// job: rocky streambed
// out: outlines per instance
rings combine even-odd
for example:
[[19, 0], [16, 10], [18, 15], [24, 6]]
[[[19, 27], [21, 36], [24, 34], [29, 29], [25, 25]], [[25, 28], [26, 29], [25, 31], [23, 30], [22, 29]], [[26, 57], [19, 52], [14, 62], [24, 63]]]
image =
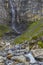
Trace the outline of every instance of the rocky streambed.
[[29, 47], [29, 42], [28, 44], [22, 43], [24, 44], [12, 45], [11, 46], [10, 42], [3, 42], [3, 40], [0, 44], [0, 65], [43, 65], [43, 49], [39, 49], [31, 50], [30, 52]]

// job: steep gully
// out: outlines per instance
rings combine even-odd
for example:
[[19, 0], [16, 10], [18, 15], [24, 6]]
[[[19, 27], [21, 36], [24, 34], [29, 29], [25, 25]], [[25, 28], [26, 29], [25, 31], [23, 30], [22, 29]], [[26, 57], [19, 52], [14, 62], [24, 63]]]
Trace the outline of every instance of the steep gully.
[[[12, 30], [13, 29], [15, 33], [20, 34], [23, 32], [26, 27], [26, 24], [25, 23], [21, 23], [21, 24], [17, 22], [17, 15], [19, 19], [19, 15], [17, 13], [17, 8], [15, 2], [12, 1], [14, 0], [8, 0], [10, 6], [11, 16], [12, 20], [11, 21]], [[20, 22], [20, 21], [19, 20], [19, 22]]]

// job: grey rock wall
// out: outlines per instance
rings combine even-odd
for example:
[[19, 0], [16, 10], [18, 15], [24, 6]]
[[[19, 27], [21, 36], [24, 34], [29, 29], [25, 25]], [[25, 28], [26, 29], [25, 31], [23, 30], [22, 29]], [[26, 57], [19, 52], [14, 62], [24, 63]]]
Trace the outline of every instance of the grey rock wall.
[[[17, 10], [17, 18], [18, 16], [17, 21], [19, 22], [18, 18], [19, 19], [21, 20], [19, 21], [25, 21], [34, 20], [40, 18], [42, 15], [43, 17], [43, 0], [14, 0], [16, 4]], [[8, 18], [8, 13], [4, 7], [3, 1], [1, 0], [0, 1], [0, 24], [4, 24], [6, 23], [6, 20], [8, 23], [9, 19], [8, 21], [9, 16]], [[7, 0], [7, 1], [8, 1], [9, 0]], [[4, 22], [5, 22], [5, 23], [4, 23]]]
[[4, 5], [2, 0], [0, 0], [0, 24], [6, 24], [7, 19], [8, 15], [7, 11], [5, 10]]
[[[29, 21], [29, 20], [33, 18], [33, 19], [37, 18], [36, 19], [40, 18], [43, 14], [43, 0], [13, 0], [16, 2], [17, 6], [18, 15], [20, 12], [20, 15], [19, 15], [22, 21], [22, 18], [24, 21], [24, 19]], [[35, 16], [37, 17], [34, 17]]]

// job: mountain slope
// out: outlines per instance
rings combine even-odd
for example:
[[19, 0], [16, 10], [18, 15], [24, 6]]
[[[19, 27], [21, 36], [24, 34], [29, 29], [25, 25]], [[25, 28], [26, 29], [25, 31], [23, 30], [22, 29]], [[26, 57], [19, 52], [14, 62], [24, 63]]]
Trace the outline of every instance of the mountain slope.
[[41, 21], [37, 21], [31, 24], [29, 28], [28, 26], [28, 29], [21, 35], [16, 38], [15, 37], [14, 43], [18, 43], [17, 44], [24, 42], [25, 40], [29, 40], [28, 41], [32, 39], [34, 36], [43, 36], [43, 20], [39, 20]]

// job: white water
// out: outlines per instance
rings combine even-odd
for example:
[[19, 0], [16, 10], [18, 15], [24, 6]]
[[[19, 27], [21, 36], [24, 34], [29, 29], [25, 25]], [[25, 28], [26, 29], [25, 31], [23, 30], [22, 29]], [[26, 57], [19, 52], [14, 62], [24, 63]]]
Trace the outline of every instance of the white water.
[[15, 19], [16, 9], [15, 3], [13, 4], [12, 0], [9, 0], [10, 7], [12, 16], [12, 22], [11, 20], [12, 24], [12, 29], [18, 34], [19, 34], [21, 33], [17, 31], [15, 21], [16, 23]]
[[25, 56], [30, 59], [30, 63], [36, 63], [36, 61], [31, 52], [25, 55]]

